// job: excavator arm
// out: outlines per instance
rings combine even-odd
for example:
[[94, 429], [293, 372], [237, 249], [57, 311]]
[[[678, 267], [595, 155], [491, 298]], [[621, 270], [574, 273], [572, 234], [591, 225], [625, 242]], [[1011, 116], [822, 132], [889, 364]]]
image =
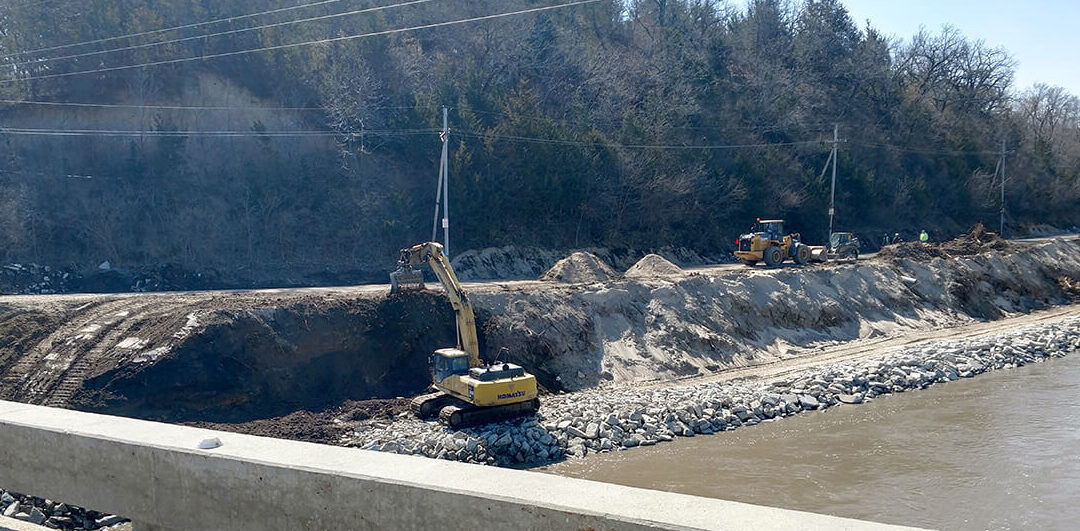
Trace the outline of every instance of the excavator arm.
[[473, 308], [468, 296], [462, 287], [454, 272], [448, 259], [443, 252], [443, 245], [437, 242], [427, 242], [401, 250], [398, 270], [391, 274], [391, 292], [395, 293], [403, 290], [405, 285], [419, 283], [420, 288], [423, 288], [422, 276], [414, 267], [425, 263], [429, 265], [440, 281], [455, 312], [459, 342], [458, 348], [468, 354], [470, 367], [482, 367], [479, 355], [479, 346]]

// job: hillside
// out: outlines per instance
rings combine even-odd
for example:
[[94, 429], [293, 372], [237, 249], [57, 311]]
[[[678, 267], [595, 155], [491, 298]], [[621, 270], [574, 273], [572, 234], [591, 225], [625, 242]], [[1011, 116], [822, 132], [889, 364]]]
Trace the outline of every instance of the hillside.
[[835, 126], [839, 126], [836, 226], [872, 241], [897, 231], [909, 239], [925, 227], [934, 239], [946, 239], [979, 221], [996, 228], [1000, 209], [1000, 150], [1006, 146], [1006, 236], [1043, 223], [1064, 228], [1080, 224], [1080, 104], [1059, 87], [1014, 87], [1009, 52], [944, 28], [897, 42], [853, 21], [838, 0], [813, 0], [790, 10], [782, 0], [735, 2], [611, 0], [534, 12], [560, 3], [536, 0], [315, 3], [257, 0], [245, 3], [76, 0], [62, 3], [23, 2], [0, 5], [0, 99], [0, 264], [31, 264], [86, 276], [105, 261], [124, 274], [147, 276], [143, 289], [345, 284], [378, 279], [401, 247], [430, 238], [443, 105], [450, 114], [451, 252], [515, 245], [557, 252], [594, 247], [648, 252], [671, 246], [705, 255], [722, 254], [755, 216], [782, 217], [812, 241], [825, 240], [830, 183], [825, 170]]

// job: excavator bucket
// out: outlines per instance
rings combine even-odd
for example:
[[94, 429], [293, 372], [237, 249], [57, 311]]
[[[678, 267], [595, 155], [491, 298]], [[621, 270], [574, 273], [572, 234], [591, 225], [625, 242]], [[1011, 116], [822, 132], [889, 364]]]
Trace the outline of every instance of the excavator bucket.
[[395, 294], [404, 291], [420, 290], [425, 288], [422, 271], [406, 266], [398, 269], [390, 273], [391, 288], [390, 293]]

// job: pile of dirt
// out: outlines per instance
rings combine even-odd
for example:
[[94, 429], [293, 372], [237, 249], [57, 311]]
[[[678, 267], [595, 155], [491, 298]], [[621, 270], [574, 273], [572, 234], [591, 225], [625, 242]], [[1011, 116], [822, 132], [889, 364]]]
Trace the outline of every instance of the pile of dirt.
[[574, 283], [600, 282], [614, 279], [618, 276], [613, 269], [592, 253], [578, 251], [559, 261], [539, 278], [541, 280]]
[[374, 421], [388, 422], [410, 414], [410, 401], [406, 399], [372, 399], [363, 401], [347, 401], [336, 407], [318, 412], [302, 410], [284, 416], [239, 423], [189, 422], [184, 424], [197, 427], [261, 436], [327, 444], [337, 444], [342, 436], [352, 431], [357, 425]]
[[925, 262], [937, 257], [946, 258], [960, 256], [969, 256], [981, 254], [993, 251], [1007, 251], [1011, 245], [996, 233], [987, 231], [982, 224], [978, 222], [969, 233], [963, 234], [952, 240], [937, 245], [929, 243], [913, 242], [903, 242], [882, 247], [877, 256], [881, 259], [895, 263], [901, 259], [906, 259]]
[[996, 233], [988, 232], [982, 224], [978, 222], [970, 233], [961, 235], [950, 241], [941, 244], [941, 251], [950, 256], [966, 256], [984, 253], [990, 251], [1002, 251], [1007, 249], [1009, 244]]
[[665, 276], [682, 274], [683, 270], [678, 266], [659, 255], [655, 254], [648, 254], [627, 270], [625, 274], [626, 277], [636, 278]]
[[877, 254], [878, 258], [895, 263], [901, 259], [905, 259], [917, 261], [928, 261], [934, 258], [945, 256], [939, 248], [933, 244], [917, 242], [900, 242], [902, 243], [890, 244], [882, 247]]
[[465, 251], [453, 258], [452, 265], [459, 279], [463, 281], [492, 280], [523, 280], [536, 278], [553, 265], [564, 254], [544, 249], [532, 247], [510, 246]]
[[[452, 265], [459, 279], [463, 281], [498, 280], [517, 280], [536, 279], [570, 252], [543, 248], [508, 245], [509, 246], [469, 250], [453, 257]], [[588, 247], [577, 250], [590, 253], [617, 271], [626, 271], [647, 254], [655, 253], [682, 267], [731, 262], [731, 255], [725, 254], [706, 256], [687, 248], [666, 246], [661, 248], [647, 250], [619, 248]]]

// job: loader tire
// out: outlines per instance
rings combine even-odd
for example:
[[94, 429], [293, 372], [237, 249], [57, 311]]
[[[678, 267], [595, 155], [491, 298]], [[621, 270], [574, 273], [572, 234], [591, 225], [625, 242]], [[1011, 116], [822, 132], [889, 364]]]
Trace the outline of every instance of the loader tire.
[[808, 245], [798, 244], [793, 254], [794, 260], [797, 264], [801, 265], [805, 265], [810, 261], [811, 257], [811, 251]]
[[764, 250], [763, 256], [767, 267], [779, 267], [784, 258], [780, 247], [773, 245]]

